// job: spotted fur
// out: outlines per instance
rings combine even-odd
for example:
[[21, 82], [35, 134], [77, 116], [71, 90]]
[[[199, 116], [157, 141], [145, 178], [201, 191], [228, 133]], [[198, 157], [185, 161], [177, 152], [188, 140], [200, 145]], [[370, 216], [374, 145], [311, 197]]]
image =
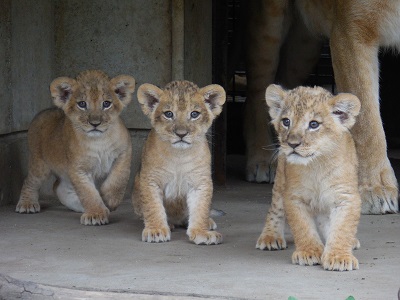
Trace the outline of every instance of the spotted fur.
[[190, 240], [197, 244], [218, 244], [222, 242], [222, 235], [214, 230], [216, 226], [215, 222], [209, 217], [213, 190], [213, 186], [211, 178], [211, 156], [206, 135], [215, 117], [219, 115], [225, 100], [225, 91], [219, 85], [211, 85], [201, 88], [191, 82], [185, 81], [175, 81], [168, 84], [162, 90], [152, 84], [143, 84], [138, 91], [138, 99], [143, 111], [150, 119], [153, 127], [149, 135], [143, 150], [141, 168], [135, 179], [135, 183], [132, 200], [136, 213], [143, 218], [145, 227], [142, 233], [142, 240], [148, 242], [162, 242], [169, 241], [171, 237], [170, 229], [177, 225], [187, 225], [187, 234]]
[[28, 175], [24, 182], [19, 201], [16, 208], [18, 213], [35, 213], [40, 211], [40, 206], [38, 201], [40, 185], [50, 174], [54, 174], [57, 178], [54, 188], [58, 197], [63, 204], [74, 211], [82, 212], [81, 223], [85, 225], [100, 225], [108, 223], [109, 212], [117, 208], [123, 198], [130, 172], [130, 166], [132, 147], [129, 133], [119, 116], [124, 107], [130, 102], [135, 86], [135, 81], [133, 77], [126, 75], [121, 75], [111, 79], [102, 71], [92, 70], [81, 72], [76, 79], [61, 77], [54, 80], [50, 85], [50, 89], [53, 101], [57, 108], [45, 110], [37, 115], [30, 125], [28, 133], [29, 154], [29, 166]]
[[[293, 264], [308, 265], [321, 264], [325, 270], [349, 270], [358, 269], [358, 262], [352, 253], [352, 247], [359, 247], [358, 241], [355, 237], [360, 216], [361, 202], [358, 190], [357, 165], [357, 158], [355, 146], [350, 130], [353, 126], [360, 109], [360, 102], [356, 96], [344, 93], [334, 96], [322, 88], [317, 87], [313, 88], [300, 87], [287, 91], [276, 85], [272, 85], [266, 89], [266, 99], [273, 125], [278, 134], [280, 146], [276, 179], [273, 191], [272, 205], [267, 215], [265, 227], [257, 243], [256, 248], [270, 250], [287, 248], [284, 234], [285, 214], [294, 238], [296, 249], [292, 256]], [[317, 226], [322, 234], [321, 239]]]

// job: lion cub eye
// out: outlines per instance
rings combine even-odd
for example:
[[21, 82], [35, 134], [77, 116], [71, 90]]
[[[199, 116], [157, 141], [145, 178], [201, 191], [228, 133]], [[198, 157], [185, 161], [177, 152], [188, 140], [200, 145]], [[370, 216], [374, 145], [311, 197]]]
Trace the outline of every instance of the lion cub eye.
[[113, 104], [109, 101], [104, 101], [102, 104], [103, 109], [106, 109], [112, 106], [110, 105]]
[[79, 101], [77, 104], [80, 109], [86, 109], [87, 107], [87, 103], [84, 101]]
[[282, 123], [284, 127], [289, 127], [290, 125], [290, 120], [287, 118], [283, 118], [282, 121]]
[[192, 111], [190, 115], [190, 116], [192, 119], [196, 119], [200, 116], [200, 112], [196, 111]]
[[317, 129], [319, 127], [320, 123], [314, 120], [312, 121], [310, 121], [309, 126], [310, 129]]
[[168, 119], [172, 119], [174, 115], [173, 112], [169, 111], [165, 111], [167, 112], [164, 112], [164, 116]]

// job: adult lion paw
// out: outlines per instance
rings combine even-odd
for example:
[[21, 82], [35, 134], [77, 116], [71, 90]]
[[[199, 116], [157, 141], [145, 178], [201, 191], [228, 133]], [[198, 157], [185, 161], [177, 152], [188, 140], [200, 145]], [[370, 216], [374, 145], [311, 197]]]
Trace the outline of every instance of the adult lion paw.
[[32, 213], [36, 213], [40, 212], [40, 206], [38, 202], [24, 201], [19, 201], [16, 207], [15, 211], [19, 213], [28, 213], [26, 214]]
[[156, 228], [149, 228], [145, 227], [142, 233], [142, 241], [152, 243], [157, 243], [170, 241], [171, 236], [171, 232], [169, 228], [168, 227]]
[[398, 189], [394, 186], [385, 186], [374, 186], [373, 187], [363, 186], [360, 187], [360, 194], [362, 201], [362, 214], [376, 214], [397, 213], [399, 209], [398, 196]]
[[308, 265], [313, 266], [311, 265], [321, 264], [321, 261], [322, 249], [310, 249], [306, 250], [296, 250], [292, 255], [292, 263], [295, 264], [304, 265]]
[[359, 265], [358, 261], [351, 253], [347, 254], [323, 253], [321, 261], [322, 261], [322, 265], [325, 270], [336, 271], [347, 271], [359, 269]]
[[191, 230], [188, 233], [189, 239], [198, 245], [201, 244], [209, 245], [222, 243], [223, 238], [221, 234], [215, 231], [192, 230]]
[[276, 237], [272, 235], [265, 234], [261, 234], [257, 241], [256, 248], [262, 250], [282, 250], [287, 248], [286, 242], [284, 237], [282, 236], [278, 236]]
[[362, 201], [362, 214], [374, 214], [397, 213], [399, 209], [399, 197], [396, 177], [390, 165], [389, 161], [387, 161], [387, 165], [383, 167], [380, 171], [373, 168], [365, 169], [370, 171], [366, 171], [360, 174], [360, 185], [359, 190]]
[[259, 159], [249, 158], [246, 168], [246, 180], [250, 182], [255, 182], [260, 183], [262, 182], [273, 183], [274, 181], [276, 170], [276, 162], [273, 161], [272, 158], [260, 157]]
[[109, 210], [107, 209], [101, 212], [96, 212], [90, 213], [92, 212], [86, 212], [81, 215], [80, 223], [84, 225], [104, 225], [109, 223], [108, 217], [109, 215]]

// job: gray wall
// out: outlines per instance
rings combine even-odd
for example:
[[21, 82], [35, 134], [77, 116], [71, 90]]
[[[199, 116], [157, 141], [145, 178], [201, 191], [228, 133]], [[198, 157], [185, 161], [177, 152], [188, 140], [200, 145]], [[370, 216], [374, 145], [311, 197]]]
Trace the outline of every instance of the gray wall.
[[[55, 77], [64, 76], [75, 77], [78, 73], [86, 69], [102, 69], [112, 77], [121, 74], [128, 74], [135, 77], [138, 85], [147, 82], [162, 86], [172, 80], [185, 79], [194, 81], [201, 86], [211, 83], [211, 0], [204, 1], [184, 0], [93, 0], [89, 1], [73, 0], [1, 0], [0, 5], [0, 107], [0, 205], [17, 202], [21, 186], [27, 170], [27, 153], [26, 132], [34, 115], [43, 109], [52, 106], [48, 86]], [[122, 115], [126, 125], [130, 129], [134, 148], [134, 158], [132, 162], [132, 177], [138, 168], [140, 159], [141, 150], [149, 129], [150, 124], [141, 111], [135, 95], [134, 100]], [[51, 194], [51, 180], [42, 188], [42, 197]]]

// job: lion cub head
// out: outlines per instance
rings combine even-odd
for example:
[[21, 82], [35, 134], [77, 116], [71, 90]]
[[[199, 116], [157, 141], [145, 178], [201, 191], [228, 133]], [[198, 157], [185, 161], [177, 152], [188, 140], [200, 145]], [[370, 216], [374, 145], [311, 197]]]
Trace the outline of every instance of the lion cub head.
[[343, 132], [348, 132], [350, 128], [354, 125], [356, 116], [360, 113], [360, 102], [357, 97], [351, 94], [344, 93], [334, 96], [325, 89], [318, 87], [311, 88], [307, 87], [301, 87], [291, 90], [285, 90], [277, 85], [270, 85], [266, 91], [266, 100], [273, 125], [277, 131], [282, 153], [286, 156], [289, 163], [305, 165], [317, 158], [333, 151], [340, 145]]
[[131, 100], [135, 87], [135, 81], [133, 77], [126, 75], [120, 75], [110, 80], [104, 72], [96, 70], [89, 70], [79, 74], [76, 79], [65, 77], [56, 78], [50, 85], [50, 89], [54, 104], [65, 112], [66, 116], [70, 119], [75, 129], [83, 132], [92, 137], [101, 136], [117, 120], [119, 115], [123, 109]]
[[138, 92], [138, 100], [141, 105], [143, 111], [150, 119], [153, 127], [161, 139], [168, 142], [175, 148], [185, 149], [190, 147], [199, 140], [203, 141], [206, 133], [213, 121], [221, 112], [226, 97], [224, 89], [218, 85], [211, 85], [201, 88], [194, 84], [188, 81], [175, 81], [166, 85], [163, 90], [151, 84], [144, 84], [139, 87]]

